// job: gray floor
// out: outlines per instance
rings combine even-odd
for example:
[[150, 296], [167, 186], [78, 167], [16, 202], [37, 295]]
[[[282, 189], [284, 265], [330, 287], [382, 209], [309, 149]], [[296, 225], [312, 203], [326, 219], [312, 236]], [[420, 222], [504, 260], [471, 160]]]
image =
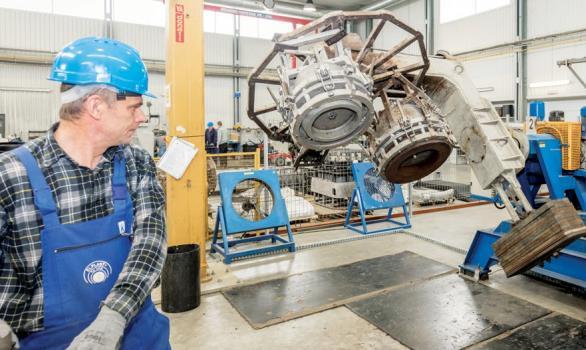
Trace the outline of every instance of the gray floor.
[[[303, 249], [294, 254], [277, 255], [236, 262], [229, 266], [224, 265], [219, 258], [208, 257], [209, 270], [212, 274], [213, 280], [202, 285], [203, 293], [201, 306], [193, 311], [177, 314], [167, 314], [171, 321], [171, 343], [174, 349], [298, 349], [307, 346], [317, 346], [321, 349], [405, 349], [402, 345], [344, 307], [336, 308], [255, 331], [239, 314], [218, 291], [230, 286], [248, 284], [298, 273], [336, 266], [374, 257], [397, 253], [407, 250], [455, 267], [463, 261], [464, 256], [458, 250], [467, 249], [477, 229], [492, 227], [506, 217], [506, 213], [487, 205], [483, 206], [414, 216], [411, 231], [419, 237], [406, 233], [400, 233], [313, 248]], [[552, 286], [521, 276], [508, 279], [497, 268], [486, 283], [496, 289], [586, 322], [586, 300], [569, 295]], [[295, 235], [297, 244], [302, 246], [311, 243], [360, 236], [342, 228], [325, 230]], [[455, 248], [451, 249], [420, 239], [426, 237]]]

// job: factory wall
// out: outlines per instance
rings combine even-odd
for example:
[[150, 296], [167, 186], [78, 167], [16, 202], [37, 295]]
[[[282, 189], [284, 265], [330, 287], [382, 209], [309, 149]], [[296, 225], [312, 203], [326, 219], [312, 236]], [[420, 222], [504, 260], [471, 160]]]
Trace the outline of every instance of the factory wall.
[[[50, 66], [12, 63], [0, 63], [0, 113], [6, 113], [8, 133], [16, 133], [26, 138], [25, 131], [46, 128], [56, 119], [59, 102], [55, 84], [45, 81]], [[0, 13], [0, 49], [35, 51], [43, 53], [55, 53], [68, 42], [83, 36], [103, 34], [104, 22], [97, 20], [1, 8]], [[566, 115], [576, 115], [577, 106], [586, 105], [586, 91], [566, 67], [557, 67], [557, 60], [586, 56], [586, 40], [583, 36], [573, 42], [531, 49], [528, 53], [528, 82], [570, 80], [570, 84], [548, 88], [528, 88], [528, 99], [547, 99], [559, 109], [567, 105]], [[439, 23], [439, 0], [435, 0], [435, 50], [443, 49], [455, 53], [486, 47], [516, 40], [515, 20], [516, 16], [515, 0], [510, 5], [469, 17], [446, 23]], [[478, 88], [490, 88], [480, 94], [493, 101], [513, 101], [515, 97], [515, 53], [511, 51], [477, 57], [465, 62], [466, 70]], [[586, 9], [586, 2], [579, 0], [530, 0], [528, 4], [528, 38], [584, 28], [582, 15]], [[221, 119], [229, 126], [233, 125], [235, 100], [241, 123], [246, 127], [255, 126], [246, 115], [247, 85], [246, 78], [239, 79], [240, 101], [234, 95], [234, 78], [209, 76], [205, 79], [206, 97], [206, 120], [217, 122]], [[165, 60], [165, 29], [160, 27], [123, 23], [113, 23], [114, 37], [135, 46], [146, 60]], [[205, 64], [229, 66], [234, 63], [233, 36], [205, 32]], [[242, 37], [240, 41], [239, 64], [244, 67], [252, 67], [260, 63], [272, 46], [269, 40]], [[415, 0], [392, 10], [396, 17], [425, 33], [425, 0]], [[401, 40], [402, 31], [387, 26], [375, 44], [377, 48], [388, 48]], [[154, 72], [151, 76], [151, 89], [160, 96], [164, 91], [164, 74]], [[164, 99], [152, 100], [151, 113], [161, 115], [161, 124], [166, 125]], [[257, 89], [258, 105], [271, 104], [270, 97], [264, 87]], [[280, 121], [277, 112], [265, 116], [268, 122], [276, 125]], [[575, 69], [586, 79], [586, 63], [574, 65]], [[408, 51], [416, 52], [411, 46]]]
[[[528, 87], [527, 96], [529, 100], [541, 99], [546, 101], [546, 106], [566, 111], [566, 120], [578, 120], [579, 106], [586, 105], [586, 90], [566, 67], [556, 65], [557, 60], [586, 57], [586, 36], [582, 35], [572, 41], [560, 43], [549, 41], [529, 49], [527, 55], [527, 84], [536, 82], [569, 80], [569, 84], [554, 87], [536, 88]], [[440, 0], [435, 0], [435, 51], [442, 49], [455, 54], [518, 40], [516, 34], [516, 0], [511, 0], [509, 5], [472, 16], [445, 23], [440, 23]], [[504, 102], [515, 100], [516, 64], [515, 52], [510, 49], [477, 56], [464, 62], [467, 72], [478, 88], [489, 88], [480, 94], [492, 101]], [[539, 0], [527, 0], [527, 38], [531, 39], [547, 35], [562, 33], [586, 28], [583, 19], [583, 14], [586, 10], [586, 2], [579, 0], [561, 0], [557, 1]], [[586, 80], [586, 62], [572, 66]]]
[[[528, 88], [528, 99], [542, 99], [546, 101], [546, 115], [553, 110], [563, 110], [567, 121], [578, 121], [579, 112], [581, 107], [586, 105], [586, 90], [566, 66], [557, 66], [557, 61], [567, 59], [586, 57], [586, 36], [582, 35], [574, 41], [548, 47], [538, 48], [528, 51], [528, 82], [569, 80], [569, 84], [554, 87], [536, 88]], [[537, 0], [530, 0], [528, 4], [528, 34], [529, 38], [578, 30], [586, 28], [583, 15], [586, 11], [586, 2], [579, 0], [561, 0], [557, 1]], [[586, 63], [581, 63], [572, 66], [583, 80], [586, 80]]]
[[[422, 0], [417, 0], [400, 7], [392, 10], [393, 15], [398, 19], [419, 31], [425, 35], [426, 30], [425, 23], [425, 2]], [[396, 45], [404, 39], [411, 36], [411, 35], [402, 29], [387, 22], [374, 44], [375, 49], [387, 50]], [[412, 43], [403, 53], [414, 54], [419, 54], [420, 52], [419, 48], [416, 43]], [[376, 28], [379, 22], [377, 19], [373, 24], [373, 28]]]
[[[7, 135], [15, 134], [26, 139], [28, 135], [28, 130], [44, 130], [57, 120], [59, 104], [58, 85], [46, 80], [50, 69], [49, 65], [9, 63], [0, 63], [0, 114], [5, 114], [7, 119]], [[56, 53], [67, 43], [84, 36], [100, 36], [103, 32], [103, 22], [99, 20], [0, 8], [0, 48], [28, 54], [32, 52], [47, 53]], [[113, 26], [114, 38], [128, 43], [138, 49], [145, 60], [165, 60], [165, 29], [160, 27], [115, 22]], [[206, 121], [222, 121], [229, 126], [233, 125], [234, 111], [233, 77], [207, 76], [205, 80], [205, 101]], [[233, 62], [233, 36], [213, 33], [205, 33], [205, 64], [231, 66]], [[261, 61], [270, 49], [271, 43], [267, 40], [251, 38], [241, 38], [240, 65], [244, 67], [252, 67]], [[242, 93], [240, 105], [240, 117], [243, 124], [250, 127], [256, 126], [246, 116], [246, 103], [247, 92], [246, 79], [239, 79]], [[165, 78], [163, 73], [150, 73], [150, 88], [158, 97], [164, 94]], [[161, 115], [161, 126], [166, 126], [164, 98], [151, 100], [151, 113]], [[259, 102], [269, 104], [270, 98], [264, 89], [259, 92]]]

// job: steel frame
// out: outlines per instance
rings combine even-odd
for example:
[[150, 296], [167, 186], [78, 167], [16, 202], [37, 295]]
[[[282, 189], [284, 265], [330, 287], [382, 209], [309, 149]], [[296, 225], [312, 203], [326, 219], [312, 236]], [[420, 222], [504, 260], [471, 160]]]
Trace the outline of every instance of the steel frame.
[[[356, 60], [362, 70], [372, 76], [374, 82], [379, 83], [399, 77], [412, 72], [419, 71], [414, 80], [415, 85], [419, 86], [428, 69], [430, 64], [424, 41], [423, 34], [399, 20], [389, 11], [383, 10], [379, 11], [353, 11], [349, 12], [335, 11], [291, 32], [283, 34], [276, 38], [271, 51], [261, 63], [250, 74], [248, 78], [248, 115], [272, 140], [293, 143], [292, 139], [288, 132], [288, 126], [280, 128], [269, 128], [259, 117], [260, 115], [278, 110], [277, 104], [256, 109], [255, 102], [256, 84], [283, 85], [279, 78], [263, 73], [269, 64], [278, 53], [287, 53], [293, 56], [303, 54], [298, 50], [304, 45], [323, 41], [328, 45], [334, 45], [346, 36], [345, 25], [348, 21], [373, 20], [380, 19], [379, 23], [370, 33], [359, 53]], [[365, 57], [372, 49], [373, 44], [385, 25], [388, 21], [411, 35], [387, 51], [376, 61], [368, 65], [361, 64]], [[402, 67], [393, 66], [389, 72], [375, 74], [375, 69], [386, 63], [407, 47], [416, 42], [420, 51], [421, 62]], [[287, 86], [282, 87], [287, 90]], [[375, 91], [375, 95], [380, 94]]]

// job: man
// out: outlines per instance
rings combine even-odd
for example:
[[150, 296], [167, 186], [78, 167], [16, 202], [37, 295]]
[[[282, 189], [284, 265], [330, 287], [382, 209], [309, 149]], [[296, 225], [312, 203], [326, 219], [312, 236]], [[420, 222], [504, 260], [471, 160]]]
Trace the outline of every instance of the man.
[[110, 39], [84, 38], [67, 45], [56, 57], [49, 79], [61, 83], [60, 121], [52, 127], [46, 136], [36, 139], [13, 151], [0, 155], [0, 313], [0, 318], [8, 323], [19, 338], [22, 349], [168, 349], [169, 326], [168, 319], [156, 311], [149, 296], [158, 279], [166, 256], [166, 241], [163, 192], [157, 181], [153, 161], [145, 150], [129, 145], [135, 131], [146, 118], [141, 110], [142, 95], [149, 95], [147, 70], [137, 51], [128, 45]]
[[218, 137], [219, 153], [227, 153], [228, 147], [228, 130], [224, 128], [223, 127], [223, 123], [220, 121], [217, 122], [218, 126], [217, 131]]
[[[228, 131], [224, 128], [223, 127], [223, 123], [219, 120], [217, 124], [218, 126], [217, 131], [218, 137], [219, 153], [223, 154], [227, 153], [228, 149]], [[220, 165], [224, 166], [224, 168], [227, 164], [227, 158], [225, 157], [220, 157], [219, 161]]]
[[205, 144], [206, 152], [211, 154], [212, 153], [217, 153], [217, 132], [215, 128], [213, 126], [213, 122], [208, 122], [207, 127], [205, 131]]

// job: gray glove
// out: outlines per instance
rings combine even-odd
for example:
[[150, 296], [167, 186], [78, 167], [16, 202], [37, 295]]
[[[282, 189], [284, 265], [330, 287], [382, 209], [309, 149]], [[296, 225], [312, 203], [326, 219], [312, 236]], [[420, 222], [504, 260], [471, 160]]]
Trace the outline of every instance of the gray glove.
[[115, 350], [119, 348], [126, 324], [126, 320], [122, 315], [104, 305], [98, 314], [97, 318], [83, 331], [75, 338], [67, 349], [70, 350]]
[[11, 349], [20, 349], [19, 345], [18, 338], [12, 330], [10, 326], [4, 321], [0, 319], [0, 350]]

